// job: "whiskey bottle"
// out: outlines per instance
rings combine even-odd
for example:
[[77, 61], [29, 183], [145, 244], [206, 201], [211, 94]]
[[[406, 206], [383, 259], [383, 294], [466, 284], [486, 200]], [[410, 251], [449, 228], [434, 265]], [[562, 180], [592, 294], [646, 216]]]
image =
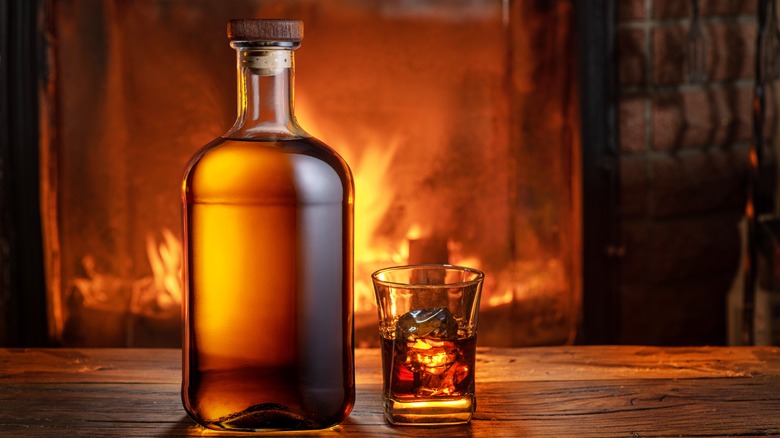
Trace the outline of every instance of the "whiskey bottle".
[[353, 179], [347, 164], [335, 151], [305, 132], [297, 123], [293, 110], [294, 50], [299, 47], [303, 34], [303, 23], [293, 20], [232, 20], [228, 25], [228, 38], [238, 57], [238, 117], [231, 130], [199, 150], [187, 165], [182, 185], [184, 268], [183, 377], [182, 396], [185, 409], [196, 422], [210, 429], [255, 431], [317, 429], [335, 426], [349, 414], [354, 403], [353, 300]]

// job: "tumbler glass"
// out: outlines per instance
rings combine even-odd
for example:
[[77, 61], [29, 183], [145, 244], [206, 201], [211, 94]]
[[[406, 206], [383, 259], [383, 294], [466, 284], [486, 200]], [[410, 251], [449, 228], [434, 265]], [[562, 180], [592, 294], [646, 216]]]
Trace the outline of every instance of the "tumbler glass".
[[478, 309], [484, 274], [476, 269], [449, 265], [411, 265], [382, 269], [372, 274], [378, 306], [382, 356], [384, 414], [390, 423], [398, 425], [447, 425], [468, 423], [472, 418], [476, 405], [474, 382]]

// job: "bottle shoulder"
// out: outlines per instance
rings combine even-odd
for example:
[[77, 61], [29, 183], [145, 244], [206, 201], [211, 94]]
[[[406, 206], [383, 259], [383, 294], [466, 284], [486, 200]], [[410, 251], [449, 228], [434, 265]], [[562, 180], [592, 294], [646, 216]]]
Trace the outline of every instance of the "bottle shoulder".
[[322, 203], [341, 202], [352, 197], [352, 177], [346, 162], [332, 149], [323, 143], [311, 137], [286, 139], [242, 139], [218, 138], [205, 146], [192, 157], [186, 169], [181, 193], [187, 202], [264, 203], [282, 202], [287, 203]]

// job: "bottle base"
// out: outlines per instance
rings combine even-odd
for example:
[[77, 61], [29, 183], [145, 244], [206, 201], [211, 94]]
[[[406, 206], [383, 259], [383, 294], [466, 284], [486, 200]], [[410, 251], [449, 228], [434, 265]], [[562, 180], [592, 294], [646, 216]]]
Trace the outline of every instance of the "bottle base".
[[312, 431], [333, 429], [339, 425], [340, 421], [330, 420], [314, 421], [292, 412], [284, 406], [274, 403], [265, 403], [265, 404], [253, 406], [244, 411], [236, 413], [214, 420], [203, 420], [188, 413], [195, 422], [207, 429], [225, 432], [279, 432]]
[[235, 413], [217, 420], [212, 424], [224, 430], [244, 430], [248, 431], [265, 430], [284, 430], [311, 429], [318, 428], [304, 417], [293, 412], [285, 406], [275, 403], [266, 403], [253, 406], [241, 412]]
[[474, 395], [468, 395], [461, 398], [441, 400], [422, 400], [406, 401], [386, 397], [384, 401], [384, 409], [385, 417], [389, 423], [394, 425], [417, 426], [451, 425], [466, 424], [472, 419], [476, 406], [476, 401]]

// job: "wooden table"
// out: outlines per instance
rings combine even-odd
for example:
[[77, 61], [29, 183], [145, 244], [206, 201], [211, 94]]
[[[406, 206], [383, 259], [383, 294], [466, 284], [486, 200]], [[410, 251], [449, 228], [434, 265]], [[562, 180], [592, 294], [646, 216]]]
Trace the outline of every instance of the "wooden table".
[[[780, 435], [780, 347], [738, 348], [684, 348], [575, 346], [513, 349], [479, 348], [477, 368], [477, 413], [470, 425], [444, 428], [395, 428], [384, 423], [380, 402], [380, 357], [377, 349], [363, 349], [356, 351], [357, 401], [352, 414], [341, 426], [330, 430], [283, 436], [339, 436], [362, 437], [385, 436], [465, 437], [580, 436], [749, 436]], [[180, 403], [180, 350], [170, 349], [0, 349], [0, 436], [47, 436], [56, 437], [87, 436], [227, 436], [197, 427], [186, 415]]]

